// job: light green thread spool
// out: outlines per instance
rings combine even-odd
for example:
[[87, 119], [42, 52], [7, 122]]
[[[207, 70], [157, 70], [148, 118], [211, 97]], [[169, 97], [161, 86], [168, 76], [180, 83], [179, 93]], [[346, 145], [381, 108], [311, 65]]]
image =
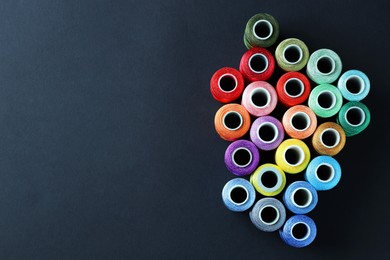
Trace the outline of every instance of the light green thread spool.
[[370, 123], [370, 112], [368, 108], [363, 103], [354, 101], [353, 102], [349, 102], [344, 105], [340, 110], [337, 120], [345, 132], [348, 137], [356, 135], [360, 133], [367, 128]]
[[327, 118], [333, 116], [338, 113], [342, 105], [343, 100], [342, 95], [338, 88], [332, 85], [328, 84], [323, 84], [314, 88], [310, 94], [308, 102], [309, 107], [313, 110], [316, 115], [323, 118]]
[[342, 63], [340, 57], [333, 51], [329, 49], [321, 49], [312, 53], [307, 64], [307, 74], [309, 78], [318, 84], [331, 83], [337, 80], [341, 73], [342, 69]]
[[269, 47], [275, 43], [279, 35], [279, 25], [276, 19], [272, 16], [268, 14], [264, 13], [260, 13], [255, 15], [249, 19], [246, 25], [244, 36], [244, 42], [245, 46], [249, 49], [251, 49], [247, 47]]
[[308, 48], [305, 43], [298, 39], [294, 38], [290, 38], [282, 41], [277, 47], [275, 53], [275, 57], [278, 64], [280, 68], [286, 71], [298, 71], [302, 69], [307, 63], [309, 59], [309, 52]]

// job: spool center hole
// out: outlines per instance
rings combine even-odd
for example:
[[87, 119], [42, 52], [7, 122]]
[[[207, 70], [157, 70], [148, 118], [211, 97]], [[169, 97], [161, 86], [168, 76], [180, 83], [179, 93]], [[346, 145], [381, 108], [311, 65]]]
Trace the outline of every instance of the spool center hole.
[[325, 130], [322, 135], [321, 138], [322, 143], [327, 146], [329, 147], [333, 147], [338, 144], [339, 139], [338, 141], [338, 136], [335, 130]]
[[286, 93], [291, 96], [293, 97], [297, 97], [301, 95], [303, 91], [303, 84], [300, 80], [296, 79], [290, 79], [290, 80], [286, 82], [285, 89]]
[[357, 126], [361, 124], [363, 122], [364, 118], [364, 113], [361, 109], [356, 107], [353, 107], [347, 111], [346, 116], [347, 121], [352, 125]]
[[264, 90], [260, 91], [254, 91], [251, 97], [252, 102], [255, 106], [259, 107], [263, 107], [269, 103], [269, 98], [268, 93]]
[[304, 189], [297, 189], [294, 194], [293, 199], [295, 203], [299, 206], [303, 206], [301, 207], [307, 206], [310, 202], [310, 195], [308, 190]]
[[317, 169], [317, 173], [316, 171], [319, 180], [324, 181], [329, 181], [332, 177], [333, 168], [328, 165], [322, 164], [324, 165], [320, 165]]
[[235, 78], [230, 75], [225, 75], [221, 77], [220, 80], [219, 84], [221, 89], [226, 92], [228, 92], [233, 91], [236, 87], [236, 82]]
[[233, 156], [233, 159], [236, 164], [243, 167], [248, 165], [251, 161], [251, 156], [250, 152], [246, 149], [239, 149], [237, 150], [236, 150]]
[[301, 155], [298, 150], [293, 148], [288, 148], [290, 149], [286, 150], [285, 157], [286, 161], [291, 165], [295, 165], [299, 163], [301, 159]]
[[322, 57], [317, 61], [317, 65], [318, 71], [322, 73], [323, 74], [327, 74], [331, 73], [334, 69], [334, 65], [332, 59], [328, 57]]
[[231, 130], [234, 130], [240, 127], [242, 123], [241, 118], [239, 114], [234, 112], [232, 112], [225, 115], [224, 122], [226, 127]]
[[260, 127], [258, 131], [258, 134], [261, 140], [263, 140], [265, 142], [270, 142], [275, 139], [276, 133], [274, 127], [270, 126], [272, 125], [265, 124]]
[[291, 120], [292, 126], [296, 129], [302, 131], [308, 128], [309, 124], [309, 122], [307, 116], [307, 115], [298, 113], [294, 115]]
[[278, 180], [276, 174], [274, 172], [270, 171], [267, 171], [263, 173], [261, 177], [261, 183], [267, 188], [272, 188], [276, 186]]
[[286, 60], [287, 61], [291, 63], [297, 63], [301, 58], [301, 50], [296, 46], [290, 46], [286, 48], [284, 52], [284, 56]]
[[233, 202], [237, 204], [240, 204], [245, 202], [247, 198], [247, 192], [244, 188], [240, 187], [236, 187], [231, 190], [230, 196]]
[[332, 93], [327, 91], [319, 94], [318, 99], [318, 105], [324, 109], [329, 109], [333, 107], [335, 102], [335, 99]]
[[250, 67], [254, 72], [259, 73], [263, 72], [267, 69], [268, 65], [268, 61], [266, 57], [264, 55], [260, 54], [255, 54], [257, 55], [252, 56], [249, 63]]
[[270, 37], [271, 33], [272, 33], [272, 29], [270, 25], [270, 24], [265, 21], [259, 21], [255, 24], [254, 29], [254, 31], [257, 36], [258, 37], [264, 39]]
[[297, 223], [293, 228], [292, 230], [292, 234], [294, 238], [299, 239], [297, 240], [304, 239], [308, 234], [309, 230], [306, 224], [301, 223]]
[[362, 87], [362, 82], [360, 78], [356, 77], [352, 77], [348, 79], [347, 80], [345, 84], [346, 84], [346, 88], [349, 92], [353, 94], [357, 94], [361, 92], [363, 85]]
[[261, 210], [260, 216], [263, 222], [268, 223], [273, 223], [278, 217], [278, 213], [274, 207], [266, 206]]

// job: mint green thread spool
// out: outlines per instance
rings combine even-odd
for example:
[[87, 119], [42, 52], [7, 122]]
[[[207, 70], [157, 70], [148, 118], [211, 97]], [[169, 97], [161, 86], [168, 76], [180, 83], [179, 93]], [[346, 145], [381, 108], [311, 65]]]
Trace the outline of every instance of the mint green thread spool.
[[321, 84], [313, 89], [309, 96], [308, 103], [309, 106], [317, 116], [324, 118], [328, 118], [333, 116], [338, 113], [342, 106], [343, 98], [341, 93], [338, 88], [330, 84]]
[[331, 83], [337, 80], [341, 73], [342, 69], [342, 63], [340, 57], [333, 51], [329, 49], [319, 49], [311, 54], [309, 60], [307, 64], [307, 74], [309, 78], [318, 84]]
[[277, 47], [275, 53], [275, 57], [279, 67], [285, 71], [298, 71], [305, 67], [310, 57], [308, 48], [304, 42], [298, 39], [294, 38], [290, 38], [282, 41]]
[[276, 19], [272, 16], [268, 14], [264, 13], [260, 13], [251, 17], [248, 21], [246, 25], [244, 36], [244, 42], [245, 46], [249, 49], [251, 49], [247, 47], [268, 47], [274, 44], [279, 36], [279, 25]]
[[353, 101], [347, 103], [343, 105], [339, 112], [337, 120], [342, 128], [343, 128], [345, 132], [347, 137], [351, 137], [360, 133], [367, 128], [370, 123], [371, 118], [369, 109], [364, 104], [360, 102]]

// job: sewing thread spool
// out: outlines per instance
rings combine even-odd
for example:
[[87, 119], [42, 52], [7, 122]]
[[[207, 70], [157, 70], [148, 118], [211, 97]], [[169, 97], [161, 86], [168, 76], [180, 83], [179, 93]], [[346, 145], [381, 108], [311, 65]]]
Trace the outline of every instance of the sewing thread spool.
[[261, 194], [265, 196], [275, 196], [282, 192], [286, 184], [286, 178], [285, 174], [281, 168], [274, 164], [267, 163], [258, 167], [252, 174], [250, 178], [250, 181], [256, 190]]
[[265, 151], [269, 151], [277, 148], [284, 138], [284, 130], [282, 125], [280, 121], [274, 117], [270, 116], [261, 116], [254, 121], [250, 129], [250, 138], [253, 143], [260, 149]]
[[300, 104], [306, 101], [309, 96], [311, 89], [310, 82], [307, 77], [303, 74], [298, 72], [287, 72], [279, 78], [276, 87], [276, 91], [278, 96], [278, 100], [285, 106], [289, 107]]
[[256, 196], [255, 190], [250, 182], [245, 179], [241, 178], [236, 178], [227, 182], [223, 188], [222, 193], [222, 199], [225, 205], [229, 210], [237, 212], [241, 212], [246, 210], [250, 208], [253, 204], [255, 200]]
[[216, 114], [214, 120], [215, 127], [216, 131], [222, 139], [229, 141], [233, 141], [238, 139], [245, 135], [248, 131], [250, 127], [251, 123], [250, 115], [249, 114], [244, 107], [238, 104], [226, 104], [219, 109]]
[[269, 79], [272, 75], [274, 71], [275, 67], [275, 60], [271, 53], [267, 49], [255, 47], [245, 52], [241, 59], [239, 69], [242, 74], [246, 80], [248, 82], [261, 81], [265, 81]]
[[318, 84], [332, 83], [337, 80], [341, 73], [342, 69], [342, 63], [340, 57], [333, 51], [329, 49], [319, 49], [311, 54], [309, 60], [307, 64], [307, 76], [312, 80]]
[[282, 123], [285, 130], [288, 135], [293, 138], [298, 139], [304, 139], [312, 135], [316, 129], [317, 125], [317, 118], [313, 111], [309, 107], [302, 105], [298, 105], [288, 109], [283, 116]]
[[318, 201], [318, 197], [316, 189], [309, 183], [305, 181], [297, 181], [290, 184], [287, 188], [284, 194], [283, 198], [285, 206], [292, 212], [296, 214], [304, 214], [308, 213], [314, 209]]
[[210, 81], [210, 91], [213, 97], [218, 101], [222, 103], [228, 103], [238, 99], [241, 95], [244, 89], [244, 79], [241, 73], [237, 70], [233, 68], [225, 67], [216, 71], [213, 75]]
[[358, 70], [349, 70], [342, 74], [339, 80], [337, 85], [341, 93], [346, 100], [351, 101], [360, 101], [365, 98], [368, 94], [370, 90], [370, 83], [369, 79], [366, 74]]
[[312, 160], [309, 164], [305, 172], [304, 176], [307, 181], [317, 190], [329, 190], [335, 187], [339, 182], [341, 178], [342, 171], [340, 165], [337, 160], [329, 156], [318, 156]]
[[317, 116], [324, 118], [328, 118], [336, 115], [339, 111], [342, 105], [343, 99], [341, 93], [338, 88], [332, 85], [328, 84], [323, 84], [314, 88], [311, 92], [309, 98], [308, 104], [309, 106]]
[[249, 84], [245, 89], [243, 93], [241, 103], [251, 115], [258, 117], [270, 114], [275, 108], [277, 104], [277, 95], [275, 90], [273, 86], [268, 83], [264, 81], [256, 81]]
[[310, 217], [303, 215], [294, 215], [288, 219], [285, 223], [283, 227], [279, 232], [281, 238], [286, 244], [296, 248], [300, 248], [305, 247], [309, 245], [313, 242], [315, 238], [317, 233], [317, 229], [314, 221]]
[[255, 47], [269, 47], [275, 43], [279, 35], [279, 25], [276, 19], [271, 15], [264, 13], [260, 13], [255, 15], [249, 19], [246, 25], [244, 36], [244, 42], [245, 46], [249, 49]]
[[277, 230], [281, 228], [285, 222], [286, 217], [286, 213], [284, 205], [278, 200], [274, 198], [262, 198], [254, 205], [249, 214], [251, 222], [256, 226], [259, 230], [267, 232], [272, 232]]
[[304, 42], [298, 39], [294, 38], [290, 38], [282, 41], [277, 47], [275, 52], [275, 56], [277, 63], [282, 70], [287, 71], [298, 71], [302, 69], [307, 63], [310, 55], [308, 48]]
[[356, 135], [360, 133], [367, 128], [370, 123], [371, 117], [369, 109], [364, 104], [360, 102], [353, 101], [345, 104], [340, 110], [337, 120], [338, 122], [344, 130], [347, 137]]
[[276, 151], [275, 156], [275, 161], [278, 166], [286, 173], [295, 174], [303, 171], [307, 166], [310, 160], [310, 153], [309, 149], [306, 144], [302, 141], [297, 139], [287, 139], [280, 144]]
[[258, 149], [252, 142], [245, 140], [238, 140], [231, 143], [226, 150], [224, 158], [225, 164], [228, 170], [234, 174], [238, 176], [243, 176], [251, 174], [257, 167], [260, 159], [260, 155]]
[[336, 123], [332, 122], [327, 122], [320, 125], [314, 133], [312, 137], [312, 144], [314, 149], [318, 154], [325, 155], [333, 156], [337, 154], [342, 150], [345, 145], [346, 140], [346, 136], [344, 131], [342, 127]]

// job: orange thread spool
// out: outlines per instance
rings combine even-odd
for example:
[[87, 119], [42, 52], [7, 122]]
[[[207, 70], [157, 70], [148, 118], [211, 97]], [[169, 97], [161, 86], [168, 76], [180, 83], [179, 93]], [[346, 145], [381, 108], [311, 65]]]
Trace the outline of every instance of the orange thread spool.
[[331, 122], [327, 122], [320, 125], [314, 133], [312, 139], [312, 145], [316, 152], [322, 155], [326, 155], [333, 156], [339, 153], [343, 148], [345, 146], [346, 138], [345, 132], [341, 126], [335, 123]]
[[282, 122], [284, 128], [287, 134], [291, 137], [297, 139], [304, 139], [310, 136], [315, 132], [317, 125], [317, 118], [315, 114], [309, 107], [302, 105], [297, 105], [288, 109], [285, 113], [283, 117]]
[[247, 133], [250, 127], [251, 123], [250, 115], [242, 105], [236, 104], [226, 104], [219, 109], [216, 114], [214, 120], [215, 127], [216, 131], [222, 139], [229, 141], [233, 141], [238, 139], [243, 136]]

